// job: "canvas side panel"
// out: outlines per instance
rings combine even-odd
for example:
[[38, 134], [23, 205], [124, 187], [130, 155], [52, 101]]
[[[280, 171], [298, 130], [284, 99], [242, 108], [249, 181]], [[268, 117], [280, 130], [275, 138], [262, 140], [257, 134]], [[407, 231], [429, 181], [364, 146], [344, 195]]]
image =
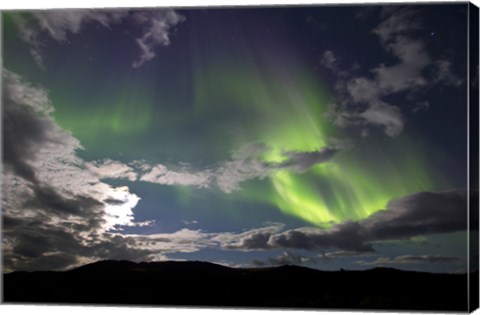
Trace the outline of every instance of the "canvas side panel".
[[469, 311], [471, 312], [478, 308], [479, 304], [479, 272], [478, 274], [479, 254], [479, 196], [478, 192], [479, 186], [479, 9], [470, 2], [469, 9], [469, 107], [469, 152], [470, 166], [469, 179], [470, 197], [469, 220], [470, 224], [469, 229], [470, 239], [469, 248]]

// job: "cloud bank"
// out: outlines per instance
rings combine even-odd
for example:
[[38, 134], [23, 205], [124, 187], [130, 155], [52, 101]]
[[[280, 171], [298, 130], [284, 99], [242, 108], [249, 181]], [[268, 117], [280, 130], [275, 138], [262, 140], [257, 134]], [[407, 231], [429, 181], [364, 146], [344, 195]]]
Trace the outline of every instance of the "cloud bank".
[[327, 230], [306, 227], [280, 232], [273, 232], [261, 230], [251, 233], [239, 235], [231, 242], [223, 244], [226, 249], [249, 250], [283, 248], [313, 250], [330, 248], [337, 249], [347, 252], [374, 252], [374, 248], [372, 243], [380, 241], [397, 240], [404, 240], [416, 236], [467, 230], [467, 201], [468, 195], [466, 190], [450, 190], [439, 192], [422, 192], [409, 195], [390, 201], [386, 209], [377, 212], [363, 220], [355, 222], [346, 222], [338, 224]]
[[124, 238], [113, 235], [117, 225], [133, 225], [142, 223], [133, 221], [132, 209], [139, 200], [138, 196], [129, 192], [128, 187], [116, 188], [102, 182], [83, 166], [84, 161], [77, 156], [77, 151], [82, 149], [78, 140], [57, 125], [51, 115], [54, 109], [44, 88], [33, 86], [14, 73], [3, 69], [3, 113], [4, 117], [3, 136], [3, 149], [4, 155], [2, 175], [3, 247], [4, 265], [6, 270], [63, 267], [80, 263], [90, 259], [113, 257], [120, 253], [133, 259], [144, 259], [148, 252], [128, 247]]

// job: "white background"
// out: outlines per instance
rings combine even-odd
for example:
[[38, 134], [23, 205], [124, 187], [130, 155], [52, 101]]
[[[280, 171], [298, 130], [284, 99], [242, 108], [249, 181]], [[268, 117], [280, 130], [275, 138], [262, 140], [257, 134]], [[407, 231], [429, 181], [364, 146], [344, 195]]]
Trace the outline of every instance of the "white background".
[[[378, 3], [387, 1], [357, 0], [237, 0], [169, 0], [165, 1], [153, 0], [68, 0], [59, 1], [45, 0], [40, 1], [28, 0], [0, 0], [0, 10], [16, 9], [49, 8], [75, 8], [128, 7], [150, 7], [169, 6], [182, 7], [205, 6], [212, 5], [214, 6], [276, 4], [274, 5], [289, 4], [334, 4], [341, 3], [345, 4]], [[1, 314], [8, 315], [13, 314], [66, 315], [89, 315], [110, 313], [117, 315], [137, 314], [142, 315], [194, 315], [281, 315], [312, 314], [313, 311], [270, 310], [220, 309], [210, 309], [139, 307], [109, 307], [99, 306], [95, 307], [75, 306], [54, 306], [6, 305], [2, 304], [0, 308]], [[333, 313], [338, 315], [367, 314], [400, 314], [402, 313], [364, 312], [315, 311], [314, 314], [325, 315]], [[406, 3], [425, 2], [438, 3], [455, 1], [422, 1], [408, 0], [400, 1], [396, 0], [388, 3]], [[480, 6], [480, 0], [473, 0], [474, 5]], [[478, 310], [475, 314], [480, 314]]]

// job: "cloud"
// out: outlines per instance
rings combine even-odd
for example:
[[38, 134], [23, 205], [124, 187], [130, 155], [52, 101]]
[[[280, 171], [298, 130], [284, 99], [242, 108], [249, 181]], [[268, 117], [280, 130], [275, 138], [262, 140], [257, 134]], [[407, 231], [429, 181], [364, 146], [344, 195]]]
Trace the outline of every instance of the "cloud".
[[85, 163], [86, 168], [90, 170], [94, 174], [100, 178], [125, 179], [133, 181], [137, 180], [137, 174], [132, 167], [120, 162], [109, 159], [104, 159], [106, 160], [89, 162]]
[[152, 260], [169, 253], [188, 253], [195, 252], [204, 248], [216, 246], [216, 241], [213, 239], [216, 234], [206, 233], [200, 230], [182, 229], [172, 233], [162, 233], [146, 235], [134, 235], [132, 234], [128, 235], [129, 242], [129, 246], [134, 249], [144, 250], [148, 252]]
[[[386, 209], [378, 211], [369, 217], [361, 221], [339, 223], [328, 229], [306, 227], [284, 230], [285, 225], [278, 223], [271, 223], [264, 227], [253, 229], [239, 233], [220, 233], [208, 235], [209, 240], [224, 250], [247, 251], [262, 251], [276, 249], [297, 249], [323, 252], [317, 255], [305, 257], [287, 251], [278, 257], [271, 258], [264, 261], [254, 261], [254, 265], [261, 266], [283, 264], [305, 264], [329, 260], [340, 257], [374, 255], [375, 249], [373, 245], [393, 241], [408, 241], [415, 237], [436, 234], [467, 230], [466, 212], [468, 195], [466, 190], [449, 190], [438, 192], [425, 192], [417, 193], [391, 200]], [[434, 256], [409, 256], [403, 255], [396, 259], [391, 263], [449, 263], [454, 261], [444, 257]]]
[[330, 50], [328, 50], [324, 52], [321, 59], [321, 64], [325, 66], [327, 68], [333, 71], [336, 71], [338, 67], [338, 61], [336, 57], [332, 51]]
[[334, 225], [331, 229], [307, 228], [298, 228], [280, 232], [278, 228], [274, 230], [263, 229], [253, 230], [243, 234], [236, 234], [234, 240], [223, 244], [225, 248], [241, 250], [252, 250], [282, 248], [289, 248], [311, 250], [334, 248], [346, 252], [366, 253], [374, 251], [373, 242], [392, 240], [402, 240], [417, 236], [467, 230], [466, 212], [468, 195], [466, 190], [450, 190], [439, 192], [422, 192], [409, 195], [390, 201], [386, 210], [380, 210], [364, 220], [353, 222], [345, 222]]
[[[332, 72], [340, 77], [344, 77], [348, 75], [347, 71], [341, 70], [340, 63], [340, 59], [330, 50], [326, 50], [322, 55], [322, 59], [321, 57], [320, 64], [322, 65], [326, 68], [332, 71]], [[355, 68], [355, 65], [354, 67], [351, 68]]]
[[404, 127], [404, 123], [403, 116], [401, 112], [397, 107], [381, 102], [372, 102], [369, 108], [359, 115], [359, 117], [363, 118], [367, 121], [373, 124], [384, 126], [386, 134], [392, 137], [397, 136], [402, 132]]
[[293, 265], [303, 265], [315, 263], [318, 261], [316, 257], [309, 257], [301, 255], [296, 254], [285, 250], [282, 254], [276, 257], [270, 258], [265, 261], [257, 260], [253, 260], [253, 265], [258, 266], [272, 266]]
[[101, 178], [110, 178], [136, 180], [163, 185], [193, 186], [199, 188], [210, 188], [215, 187], [228, 194], [239, 189], [242, 182], [254, 179], [262, 179], [277, 171], [288, 170], [299, 173], [303, 173], [316, 164], [323, 163], [329, 161], [341, 150], [347, 148], [350, 144], [342, 140], [332, 139], [332, 145], [313, 151], [284, 151], [280, 153], [285, 160], [281, 162], [265, 162], [261, 156], [272, 149], [267, 146], [259, 143], [250, 144], [232, 154], [232, 158], [204, 170], [195, 170], [188, 166], [183, 165], [172, 169], [162, 164], [151, 165], [144, 161], [134, 161], [127, 164], [118, 161], [106, 160], [86, 163], [86, 167], [94, 174]]
[[122, 19], [127, 16], [128, 12], [121, 10], [110, 11], [94, 10], [76, 9], [74, 10], [56, 10], [32, 11], [31, 13], [15, 14], [14, 19], [20, 31], [20, 35], [23, 40], [31, 45], [30, 54], [39, 67], [44, 70], [46, 69], [41, 49], [46, 43], [41, 39], [44, 34], [56, 41], [61, 42], [65, 42], [70, 35], [80, 33], [82, 28], [87, 24], [94, 23], [108, 28], [113, 24], [117, 23]]
[[133, 62], [133, 67], [137, 68], [155, 57], [155, 48], [158, 46], [168, 46], [170, 42], [170, 33], [177, 24], [183, 22], [186, 18], [169, 9], [159, 9], [146, 11], [110, 10], [100, 10], [71, 9], [67, 10], [56, 10], [34, 11], [28, 13], [16, 14], [14, 18], [19, 28], [21, 38], [31, 46], [30, 51], [32, 57], [38, 66], [42, 69], [46, 70], [44, 58], [41, 52], [45, 42], [41, 40], [46, 36], [58, 42], [66, 42], [69, 37], [80, 33], [87, 24], [94, 24], [106, 28], [110, 28], [123, 22], [130, 23], [142, 29], [142, 35], [134, 40], [141, 49], [141, 55], [138, 60]]
[[208, 171], [191, 173], [187, 171], [174, 171], [170, 170], [164, 165], [159, 164], [154, 166], [147, 172], [139, 177], [139, 180], [163, 185], [172, 185], [191, 186], [195, 186], [200, 188], [204, 188], [209, 186], [210, 182], [210, 174]]
[[339, 79], [336, 86], [337, 94], [336, 100], [331, 103], [329, 115], [335, 124], [341, 127], [356, 126], [376, 125], [384, 128], [386, 134], [392, 137], [398, 136], [404, 129], [405, 119], [398, 104], [391, 104], [385, 100], [390, 96], [408, 92], [411, 99], [414, 93], [424, 87], [437, 84], [459, 86], [462, 82], [451, 70], [451, 62], [444, 60], [433, 60], [422, 41], [411, 36], [412, 32], [421, 29], [422, 25], [416, 11], [408, 9], [398, 9], [392, 8], [381, 12], [383, 20], [372, 32], [377, 35], [384, 51], [397, 59], [396, 63], [388, 65], [381, 63], [370, 70], [370, 76], [354, 76], [340, 70], [337, 59], [331, 50], [324, 51], [321, 63], [338, 75]]
[[128, 13], [124, 11], [120, 11], [110, 12], [98, 10], [50, 10], [46, 11], [37, 11], [32, 13], [32, 15], [37, 22], [41, 30], [46, 31], [50, 36], [50, 37], [59, 42], [66, 41], [69, 34], [78, 34], [83, 26], [88, 23], [95, 22], [107, 27], [113, 22], [117, 22]]
[[38, 50], [39, 49], [31, 48], [29, 51], [34, 61], [41, 70], [46, 71], [46, 68], [43, 57], [42, 56]]
[[435, 74], [436, 78], [434, 82], [437, 83], [442, 83], [446, 85], [460, 86], [461, 85], [463, 81], [457, 76], [453, 73], [451, 69], [452, 65], [450, 61], [444, 60], [438, 60], [436, 63], [436, 72]]
[[392, 258], [388, 257], [380, 257], [372, 261], [368, 261], [362, 260], [355, 262], [360, 265], [372, 266], [370, 265], [378, 266], [382, 266], [394, 264], [450, 264], [460, 262], [458, 257], [445, 256], [431, 255], [418, 255], [420, 256], [412, 255], [403, 255]]
[[187, 220], [185, 220], [182, 222], [186, 225], [195, 225], [199, 223], [197, 220], [189, 220], [191, 221]]
[[259, 267], [268, 266], [293, 265], [303, 265], [316, 264], [322, 262], [327, 263], [336, 258], [347, 257], [361, 257], [372, 256], [375, 254], [367, 252], [363, 253], [354, 251], [343, 251], [325, 252], [311, 256], [307, 256], [293, 253], [290, 251], [283, 251], [281, 255], [274, 257], [269, 258], [265, 260], [255, 260], [252, 262], [254, 266], [261, 266]]
[[288, 151], [284, 152], [283, 156], [287, 158], [287, 161], [276, 164], [278, 165], [273, 164], [273, 167], [280, 169], [287, 169], [292, 170], [298, 172], [305, 172], [314, 165], [326, 162], [330, 160], [335, 156], [339, 149], [329, 147], [325, 147], [315, 151], [306, 152]]
[[233, 250], [242, 250], [246, 251], [264, 249], [269, 249], [268, 241], [271, 236], [277, 234], [283, 229], [285, 225], [281, 223], [272, 223], [267, 226], [259, 228], [253, 229], [240, 233], [222, 233], [217, 235], [212, 238], [212, 240], [218, 242], [219, 246], [224, 249]]
[[[142, 224], [133, 220], [132, 209], [139, 200], [138, 196], [129, 192], [128, 188], [115, 188], [100, 181], [98, 177], [84, 167], [85, 162], [77, 156], [77, 151], [82, 149], [78, 140], [57, 125], [51, 115], [54, 109], [44, 88], [33, 86], [16, 74], [3, 69], [3, 113], [5, 121], [3, 128], [3, 149], [4, 155], [2, 175], [2, 205], [4, 225], [3, 234], [3, 252], [5, 260], [5, 270], [44, 268], [55, 268], [68, 263], [75, 264], [89, 259], [114, 257], [113, 248], [126, 253], [129, 249], [124, 243], [110, 244], [117, 225], [129, 225]], [[146, 252], [131, 248], [132, 257], [145, 257]]]
[[[24, 218], [4, 226], [3, 239], [5, 245], [3, 249], [4, 271], [19, 270], [49, 270], [64, 269], [100, 259], [129, 259], [137, 261], [147, 259], [150, 252], [129, 247], [126, 240], [109, 234], [99, 236], [85, 237], [84, 234], [89, 234], [89, 227], [85, 226], [82, 221], [76, 222], [61, 221], [54, 223], [50, 223], [37, 216], [37, 217]], [[3, 215], [7, 222], [13, 221], [9, 215]]]
[[364, 252], [348, 251], [341, 250], [339, 251], [325, 252], [321, 253], [318, 257], [327, 262], [331, 260], [336, 258], [349, 257], [355, 257], [353, 256], [359, 257], [372, 256], [376, 254], [368, 252]]
[[431, 104], [427, 101], [422, 101], [424, 102], [418, 102], [412, 110], [415, 113], [422, 111], [427, 111], [429, 109], [430, 105]]
[[172, 28], [179, 23], [183, 22], [186, 19], [172, 10], [157, 11], [148, 11], [135, 13], [133, 16], [136, 22], [144, 26], [145, 30], [143, 36], [135, 40], [140, 48], [142, 53], [139, 59], [133, 62], [133, 67], [136, 68], [141, 66], [146, 62], [154, 58], [155, 56], [155, 47], [160, 45], [167, 46], [170, 44], [170, 33]]
[[386, 42], [392, 40], [396, 35], [400, 34], [405, 33], [412, 30], [420, 29], [421, 25], [418, 21], [414, 20], [415, 16], [418, 12], [408, 9], [402, 9], [388, 15], [390, 16], [380, 23], [372, 32], [378, 35], [382, 42]]
[[349, 251], [364, 252], [373, 252], [373, 247], [365, 240], [368, 233], [365, 230], [362, 225], [356, 222], [346, 222], [334, 226], [330, 229], [325, 231], [313, 228], [302, 228], [291, 230], [274, 235], [271, 236], [268, 241], [268, 245], [274, 248], [295, 248], [309, 250], [313, 250], [321, 248], [336, 248]]

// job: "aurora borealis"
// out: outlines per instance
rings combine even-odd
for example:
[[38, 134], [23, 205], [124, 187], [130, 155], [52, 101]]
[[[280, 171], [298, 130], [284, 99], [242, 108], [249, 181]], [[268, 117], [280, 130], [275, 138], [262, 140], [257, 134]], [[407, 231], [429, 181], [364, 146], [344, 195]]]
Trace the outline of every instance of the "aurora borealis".
[[232, 266], [261, 266], [288, 261], [321, 269], [364, 269], [378, 264], [416, 270], [459, 272], [467, 269], [466, 229], [467, 145], [466, 138], [467, 42], [464, 37], [467, 3], [425, 6], [331, 6], [234, 8], [61, 10], [3, 12], [3, 85], [4, 137], [2, 214], [5, 270], [63, 269], [102, 259], [127, 259], [139, 261], [178, 259], [211, 261]]

